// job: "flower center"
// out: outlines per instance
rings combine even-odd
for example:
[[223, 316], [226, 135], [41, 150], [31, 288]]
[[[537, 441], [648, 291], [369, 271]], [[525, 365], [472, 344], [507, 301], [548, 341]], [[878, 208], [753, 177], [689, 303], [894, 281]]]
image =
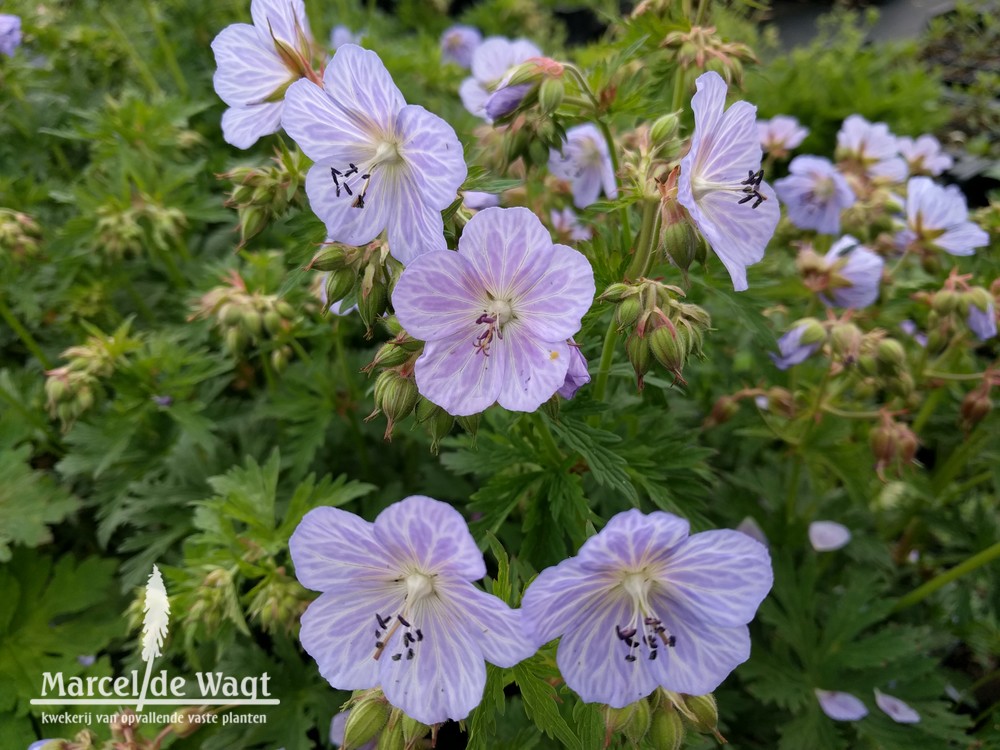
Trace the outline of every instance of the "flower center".
[[763, 178], [763, 169], [759, 169], [755, 174], [752, 170], [748, 170], [748, 178], [742, 182], [729, 184], [702, 180], [695, 176], [692, 177], [692, 191], [696, 200], [703, 198], [708, 193], [720, 190], [745, 194], [737, 203], [744, 204], [753, 200], [752, 209], [758, 208], [767, 198], [759, 191]]
[[366, 166], [360, 167], [350, 161], [347, 166], [339, 168], [331, 166], [331, 177], [335, 186], [336, 196], [340, 197], [343, 192], [354, 199], [351, 204], [353, 208], [364, 209], [371, 178], [376, 169], [383, 166], [390, 167], [403, 161], [399, 148], [399, 144], [389, 140], [380, 140], [375, 153]]
[[482, 313], [476, 320], [477, 325], [483, 326], [473, 344], [477, 351], [488, 357], [490, 346], [494, 339], [503, 340], [503, 326], [515, 317], [509, 300], [491, 298], [484, 308]]
[[395, 581], [405, 584], [406, 593], [402, 610], [394, 615], [390, 613], [384, 616], [376, 611], [375, 650], [373, 657], [376, 661], [383, 655], [391, 639], [399, 629], [403, 629], [403, 637], [396, 643], [401, 649], [390, 656], [394, 662], [403, 659], [412, 660], [416, 652], [414, 647], [425, 639], [421, 629], [412, 623], [416, 603], [433, 595], [434, 591], [433, 577], [419, 572], [413, 572]]
[[676, 638], [668, 633], [650, 604], [648, 596], [652, 586], [651, 580], [644, 571], [628, 573], [623, 579], [620, 585], [633, 602], [633, 613], [630, 621], [615, 626], [615, 635], [626, 647], [625, 661], [632, 663], [638, 660], [637, 652], [645, 651], [646, 658], [651, 661], [656, 660], [660, 644], [672, 649], [676, 644]]

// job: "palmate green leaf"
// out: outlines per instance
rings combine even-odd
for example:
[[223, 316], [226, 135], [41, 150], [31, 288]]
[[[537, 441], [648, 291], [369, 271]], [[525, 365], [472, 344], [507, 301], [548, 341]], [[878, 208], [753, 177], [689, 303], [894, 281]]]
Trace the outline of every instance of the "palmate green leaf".
[[546, 472], [537, 470], [523, 473], [495, 476], [484, 486], [470, 497], [469, 510], [483, 514], [480, 518], [470, 524], [473, 536], [480, 540], [480, 548], [485, 548], [485, 543], [481, 538], [484, 532], [496, 533], [517, 507], [523, 496], [534, 488], [538, 482], [545, 478]]
[[59, 522], [79, 507], [79, 501], [45, 474], [31, 469], [28, 463], [32, 452], [29, 444], [17, 448], [0, 450], [0, 529], [0, 563], [11, 559], [11, 544], [18, 544], [34, 547], [52, 540], [49, 525]]
[[545, 666], [543, 658], [537, 654], [530, 659], [522, 662], [513, 668], [512, 672], [521, 692], [527, 714], [537, 727], [550, 737], [557, 739], [567, 748], [583, 750], [579, 740], [559, 711], [557, 703], [559, 699], [556, 690], [545, 678], [551, 676], [551, 670]]
[[845, 750], [850, 746], [838, 733], [833, 721], [823, 714], [817, 703], [813, 703], [806, 711], [783, 723], [778, 728], [781, 738], [777, 750]]
[[506, 709], [504, 688], [515, 680], [511, 670], [502, 668], [486, 663], [486, 682], [482, 701], [473, 711], [467, 721], [468, 735], [467, 750], [488, 750], [496, 734], [497, 724], [497, 716], [503, 717]]
[[23, 715], [29, 710], [27, 700], [40, 696], [42, 673], [60, 671], [67, 677], [81, 674], [85, 669], [76, 658], [81, 655], [95, 654], [104, 649], [122, 630], [122, 603], [116, 598], [114, 574], [117, 567], [117, 561], [92, 558], [79, 561], [68, 555], [57, 562], [28, 550], [16, 550], [11, 560], [0, 567], [0, 675], [0, 726], [6, 726], [11, 714]]
[[638, 495], [628, 476], [628, 461], [623, 457], [606, 446], [621, 443], [621, 438], [613, 433], [590, 427], [583, 423], [572, 419], [566, 419], [556, 422], [548, 421], [553, 432], [560, 441], [579, 453], [587, 463], [594, 478], [597, 483], [619, 494], [632, 503], [638, 503]]

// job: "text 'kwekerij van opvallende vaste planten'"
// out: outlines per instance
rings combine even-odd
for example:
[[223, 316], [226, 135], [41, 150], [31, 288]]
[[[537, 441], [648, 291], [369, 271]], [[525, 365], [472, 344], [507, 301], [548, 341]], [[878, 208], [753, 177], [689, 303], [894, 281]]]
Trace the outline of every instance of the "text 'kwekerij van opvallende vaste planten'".
[[883, 38], [894, 14], [926, 11], [897, 0], [876, 11], [832, 12], [796, 47], [788, 15], [763, 3], [649, 0], [640, 3], [412, 0], [147, 0], [126, 4], [13, 1], [0, 16], [0, 723], [3, 748], [58, 750], [543, 748], [901, 750], [1000, 746], [1000, 431], [992, 403], [999, 386], [1000, 202], [995, 106], [1000, 7], [959, 5], [899, 42]]

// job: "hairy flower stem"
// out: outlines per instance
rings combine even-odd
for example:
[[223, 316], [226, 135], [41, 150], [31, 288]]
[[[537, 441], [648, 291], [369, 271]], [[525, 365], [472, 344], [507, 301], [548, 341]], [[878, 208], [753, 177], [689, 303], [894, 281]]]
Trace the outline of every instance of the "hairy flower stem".
[[682, 107], [684, 96], [686, 92], [685, 79], [685, 71], [683, 66], [678, 65], [675, 71], [673, 92], [672, 95], [671, 112], [678, 112]]
[[617, 339], [617, 324], [612, 314], [604, 340], [594, 390], [594, 398], [598, 401], [603, 401], [605, 397], [606, 388], [614, 353], [615, 346]]
[[647, 275], [652, 265], [653, 259], [653, 251], [656, 246], [657, 235], [656, 226], [659, 215], [659, 201], [647, 199], [644, 204], [640, 231], [636, 244], [636, 249], [631, 262], [626, 272], [626, 279], [635, 281]]
[[1000, 541], [970, 557], [958, 565], [938, 575], [899, 599], [893, 607], [893, 612], [897, 612], [919, 603], [947, 584], [967, 574], [1000, 558]]
[[3, 299], [0, 299], [0, 316], [11, 328], [29, 351], [30, 351], [46, 370], [52, 369], [52, 364], [42, 351], [37, 342], [28, 331], [13, 314]]

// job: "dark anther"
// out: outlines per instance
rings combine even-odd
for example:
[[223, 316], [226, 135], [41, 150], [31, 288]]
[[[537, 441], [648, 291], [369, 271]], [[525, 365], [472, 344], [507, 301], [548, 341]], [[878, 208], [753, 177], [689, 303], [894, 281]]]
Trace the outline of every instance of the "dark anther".
[[748, 179], [740, 183], [742, 185], [750, 186], [754, 188], [759, 188], [763, 178], [763, 169], [758, 170], [755, 174], [752, 170], [748, 170]]
[[637, 657], [631, 654], [629, 654], [624, 657], [626, 662], [635, 662]]
[[353, 192], [349, 185], [345, 182], [343, 186], [343, 187], [346, 191], [348, 195], [353, 195]]
[[385, 644], [382, 640], [377, 640], [376, 643], [376, 648], [379, 649], [384, 648]]
[[401, 616], [403, 615], [397, 615], [397, 618], [402, 625], [408, 628], [411, 627], [410, 623]]
[[401, 659], [402, 655], [401, 653], [397, 653], [392, 655], [392, 657], [391, 657], [393, 661], [398, 661]]
[[375, 635], [376, 639], [381, 639], [382, 635], [382, 631], [377, 629], [375, 632]]
[[348, 177], [356, 173], [360, 170], [353, 163], [349, 163], [350, 169], [344, 173], [344, 177]]
[[406, 656], [407, 660], [412, 660], [414, 657], [414, 652], [412, 648], [408, 648], [410, 649], [407, 649]]
[[658, 652], [655, 649], [650, 651], [648, 659], [652, 661], [656, 660]]
[[386, 629], [389, 622], [389, 618], [383, 618], [378, 614], [376, 612], [376, 618], [381, 629]]
[[371, 175], [370, 173], [366, 174], [361, 175], [361, 179], [365, 179], [364, 180], [370, 179]]
[[743, 204], [756, 199], [751, 208], [756, 209], [767, 197], [758, 192], [763, 178], [763, 168], [755, 173], [752, 170], [748, 170], [748, 179], [739, 184], [746, 186], [742, 190], [746, 195], [737, 204]]
[[352, 205], [353, 208], [364, 208], [364, 199], [365, 195], [363, 191], [362, 193], [358, 195]]
[[415, 630], [416, 634], [416, 639], [418, 642], [423, 640], [423, 636], [422, 632], [419, 628]]
[[334, 184], [335, 184], [336, 194], [339, 198], [341, 190], [341, 186], [338, 180], [338, 175], [341, 175], [341, 173], [333, 167], [331, 167], [331, 174]]
[[651, 626], [660, 625], [661, 621], [655, 618], [651, 617], [644, 617], [644, 625]]
[[415, 640], [411, 634], [407, 632], [408, 633], [404, 633], [403, 640], [404, 646], [408, 646], [411, 642], [415, 642]]
[[616, 625], [616, 634], [619, 639], [628, 642], [637, 632], [635, 628], [630, 628], [622, 630], [620, 626]]
[[672, 635], [667, 639], [666, 643], [668, 647], [675, 647], [676, 643], [676, 637]]

